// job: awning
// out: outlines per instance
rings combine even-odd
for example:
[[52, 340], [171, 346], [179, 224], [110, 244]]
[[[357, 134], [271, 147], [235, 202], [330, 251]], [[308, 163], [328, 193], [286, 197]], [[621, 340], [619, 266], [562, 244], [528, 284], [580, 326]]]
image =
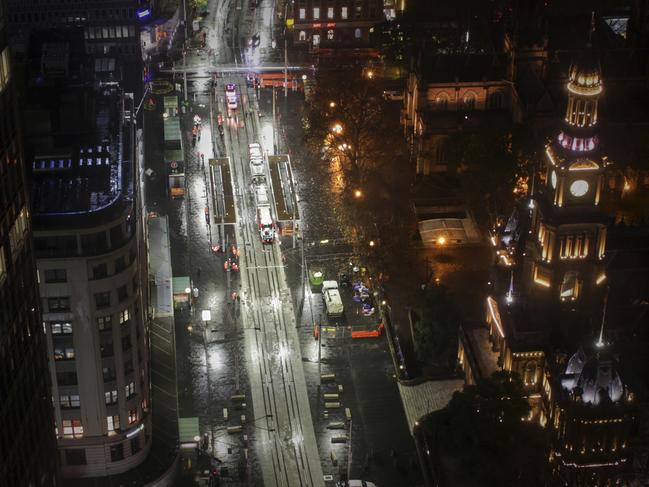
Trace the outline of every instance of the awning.
[[186, 418], [179, 418], [179, 440], [181, 444], [186, 443], [197, 443], [196, 437], [200, 438], [199, 425], [199, 421], [198, 417], [188, 417]]
[[187, 294], [186, 289], [191, 289], [191, 285], [189, 276], [184, 276], [180, 277], [173, 277], [173, 295], [180, 294]]

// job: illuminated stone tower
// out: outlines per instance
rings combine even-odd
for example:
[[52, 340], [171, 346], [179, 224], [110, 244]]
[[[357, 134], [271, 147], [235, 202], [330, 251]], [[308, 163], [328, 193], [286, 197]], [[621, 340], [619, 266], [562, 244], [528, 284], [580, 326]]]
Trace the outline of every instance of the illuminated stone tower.
[[531, 276], [532, 285], [528, 291], [534, 296], [545, 295], [553, 301], [557, 299], [575, 309], [587, 307], [594, 288], [604, 281], [603, 260], [605, 255], [606, 237], [605, 220], [600, 208], [604, 166], [597, 134], [599, 97], [602, 91], [601, 69], [592, 49], [588, 48], [581, 59], [570, 67], [567, 86], [568, 98], [563, 126], [552, 142], [546, 147], [545, 186], [534, 196], [527, 249], [531, 264], [526, 267]]

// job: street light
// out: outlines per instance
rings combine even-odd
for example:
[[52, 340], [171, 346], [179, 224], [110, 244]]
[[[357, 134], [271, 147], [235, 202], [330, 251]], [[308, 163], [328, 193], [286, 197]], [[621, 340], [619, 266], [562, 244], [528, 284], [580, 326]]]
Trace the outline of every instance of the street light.
[[369, 79], [373, 79], [374, 76], [374, 72], [372, 70], [368, 70], [366, 73], [367, 78]]
[[332, 102], [329, 102], [329, 107], [331, 108], [335, 108], [336, 104], [334, 101], [330, 101]]
[[446, 241], [446, 237], [442, 236], [438, 238], [437, 243], [442, 246], [446, 244], [447, 240]]
[[341, 134], [343, 130], [342, 124], [336, 123], [331, 129], [332, 132], [337, 134]]
[[370, 240], [369, 242], [369, 246], [372, 247], [376, 246], [375, 245], [375, 241], [374, 240]]
[[363, 194], [361, 190], [360, 189], [356, 189], [354, 192], [354, 197], [358, 199], [359, 198], [361, 198]]

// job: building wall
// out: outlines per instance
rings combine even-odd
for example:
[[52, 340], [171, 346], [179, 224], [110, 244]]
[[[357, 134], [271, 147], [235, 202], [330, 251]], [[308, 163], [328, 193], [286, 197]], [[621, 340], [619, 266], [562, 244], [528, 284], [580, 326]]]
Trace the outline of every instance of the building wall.
[[295, 0], [292, 15], [294, 20], [293, 33], [293, 42], [297, 45], [301, 44], [313, 47], [325, 44], [330, 46], [342, 43], [347, 45], [356, 43], [361, 44], [367, 44], [371, 27], [383, 20], [383, 5], [381, 0]]
[[51, 397], [47, 371], [45, 336], [41, 325], [35, 265], [31, 241], [31, 221], [25, 189], [24, 170], [15, 105], [15, 96], [5, 29], [7, 24], [6, 5], [0, 0], [0, 484], [10, 486], [31, 486], [44, 485], [53, 486], [57, 484], [57, 471]]
[[[64, 476], [78, 477], [99, 476], [118, 473], [132, 468], [143, 460], [149, 448], [149, 398], [143, 298], [138, 275], [137, 245], [140, 237], [129, 213], [120, 219], [101, 226], [71, 232], [36, 230], [35, 237], [37, 242], [52, 236], [73, 236], [78, 244], [79, 255], [52, 256], [52, 251], [44, 251], [38, 260], [41, 294], [53, 389], [58, 440]], [[98, 253], [83, 247], [82, 235], [104, 233], [107, 250]], [[54, 298], [65, 298], [64, 309], [57, 309], [59, 302]], [[121, 229], [122, 238], [116, 239], [116, 228]], [[102, 302], [102, 293], [107, 293], [108, 302]], [[122, 455], [116, 449], [122, 448]]]

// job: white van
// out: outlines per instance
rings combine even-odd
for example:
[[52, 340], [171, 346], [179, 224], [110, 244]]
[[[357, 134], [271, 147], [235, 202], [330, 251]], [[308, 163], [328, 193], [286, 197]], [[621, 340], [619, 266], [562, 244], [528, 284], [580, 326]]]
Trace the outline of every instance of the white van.
[[322, 286], [323, 298], [325, 304], [327, 315], [331, 317], [341, 317], [344, 313], [344, 308], [336, 281], [324, 281]]

